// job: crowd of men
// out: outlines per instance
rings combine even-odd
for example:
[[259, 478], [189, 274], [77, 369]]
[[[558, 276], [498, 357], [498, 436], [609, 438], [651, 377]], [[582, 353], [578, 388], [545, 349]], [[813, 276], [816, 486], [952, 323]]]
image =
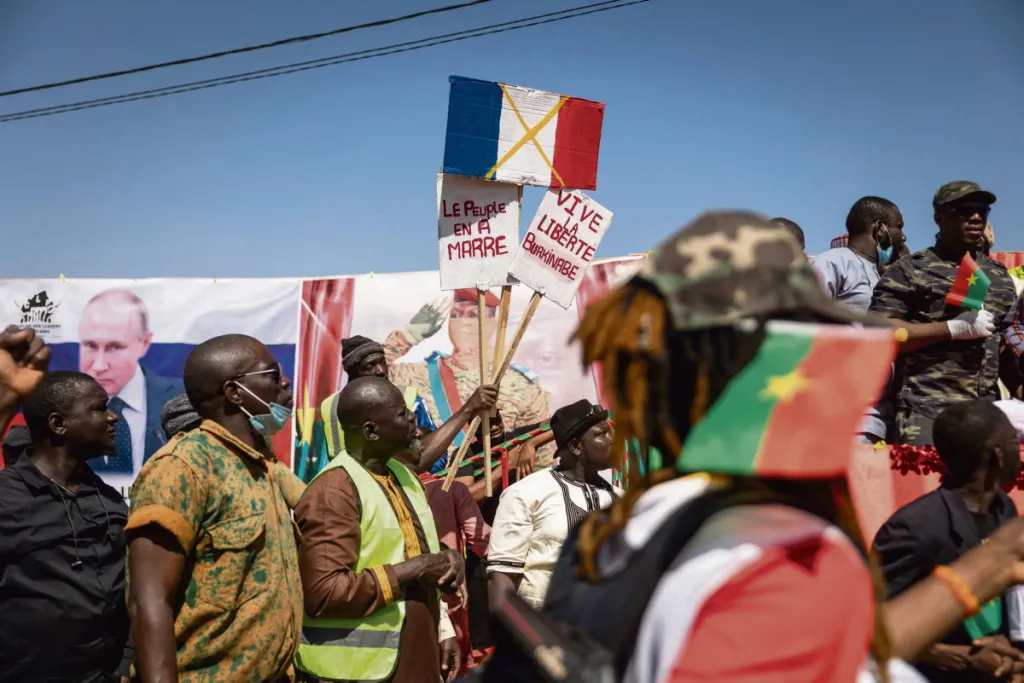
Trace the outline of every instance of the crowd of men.
[[[471, 645], [464, 551], [486, 558], [492, 535], [469, 486], [457, 479], [449, 492], [436, 479], [424, 487], [418, 477], [444, 461], [455, 437], [476, 414], [496, 408], [497, 388], [480, 386], [453, 416], [434, 430], [418, 423], [415, 393], [401, 391], [389, 379], [380, 344], [357, 336], [342, 344], [350, 381], [331, 398], [330, 462], [307, 487], [273, 456], [270, 439], [291, 420], [292, 400], [288, 379], [265, 345], [241, 334], [216, 337], [196, 346], [184, 366], [185, 391], [164, 404], [160, 422], [168, 443], [147, 460], [131, 490], [131, 508], [89, 465], [115, 451], [122, 417], [99, 381], [84, 372], [46, 371], [49, 352], [32, 330], [10, 329], [0, 337], [0, 401], [5, 428], [19, 408], [26, 424], [5, 441], [5, 468], [0, 475], [0, 644], [1, 680], [143, 681], [424, 680], [448, 679], [485, 656]], [[607, 467], [610, 447], [606, 415], [584, 400], [552, 415], [552, 430], [516, 451], [512, 468], [526, 476], [540, 447], [553, 438], [564, 453], [560, 467], [534, 474], [571, 506], [572, 516], [545, 520], [556, 527], [541, 540], [552, 562], [572, 522], [609, 501], [611, 487], [596, 472]], [[532, 540], [511, 528], [499, 537], [503, 578], [523, 570]], [[486, 609], [486, 588], [473, 597]], [[517, 517], [515, 523], [532, 525], [531, 516]]]
[[[292, 423], [291, 384], [267, 347], [257, 339], [232, 333], [196, 345], [185, 363], [182, 392], [161, 404], [161, 446], [149, 457], [129, 442], [125, 424], [150, 412], [123, 381], [108, 380], [101, 341], [83, 352], [94, 372], [48, 371], [49, 350], [30, 328], [0, 333], [0, 432], [20, 410], [26, 426], [7, 435], [0, 487], [0, 681], [116, 682], [449, 681], [489, 659], [488, 610], [513, 594], [537, 611], [590, 633], [634, 681], [848, 681], [873, 670], [881, 680], [920, 680], [911, 668], [885, 671], [889, 660], [909, 659], [928, 680], [1024, 680], [1024, 603], [1015, 597], [1024, 545], [1014, 503], [1000, 488], [1017, 480], [1023, 431], [1021, 345], [1011, 331], [1024, 323], [1024, 306], [1005, 267], [987, 256], [992, 244], [989, 213], [996, 196], [967, 181], [944, 184], [934, 196], [936, 244], [910, 255], [897, 205], [876, 196], [859, 199], [846, 216], [847, 241], [806, 263], [802, 231], [789, 219], [763, 220], [750, 214], [708, 214], [672, 238], [647, 270], [589, 313], [579, 331], [588, 359], [622, 362], [622, 372], [606, 379], [613, 394], [631, 398], [621, 407], [627, 433], [616, 435], [606, 410], [585, 400], [558, 408], [550, 418], [550, 431], [526, 440], [509, 454], [512, 483], [492, 504], [472, 467], [460, 470], [449, 491], [435, 477], [463, 437], [479, 452], [484, 436], [463, 434], [473, 417], [493, 412], [491, 440], [517, 435], [501, 418], [526, 408], [500, 402], [497, 386], [465, 388], [466, 398], [444, 414], [430, 414], [418, 390], [430, 368], [395, 370], [395, 339], [380, 343], [358, 335], [341, 343], [347, 383], [322, 404], [327, 439], [320, 472], [307, 486], [275, 458], [270, 439]], [[861, 440], [934, 446], [946, 467], [942, 488], [897, 511], [863, 552], [845, 490], [834, 482], [796, 487], [774, 481], [675, 478], [672, 453], [740, 368], [734, 357], [758, 346], [731, 326], [742, 312], [799, 319], [804, 301], [834, 324], [860, 314], [864, 324], [891, 324], [901, 349], [890, 383], [856, 436]], [[682, 256], [711, 231], [735, 243], [720, 290], [694, 292]], [[944, 301], [964, 254], [970, 254], [992, 282], [981, 310], [961, 312]], [[632, 471], [629, 494], [604, 477], [626, 437], [657, 448], [659, 462]], [[140, 467], [128, 504], [95, 471], [133, 458]], [[657, 371], [627, 371], [631, 356], [650, 364], [660, 356], [674, 389], [634, 401]], [[100, 340], [112, 304], [134, 305], [130, 296], [117, 292], [95, 299], [85, 320]], [[664, 310], [707, 303], [738, 307], [698, 327]], [[717, 502], [684, 536], [658, 530], [685, 517], [690, 504], [712, 494]], [[636, 345], [654, 316], [664, 321], [666, 347]], [[886, 583], [875, 594], [863, 556], [877, 557]], [[746, 548], [746, 559], [708, 564], [704, 554], [722, 552]], [[741, 514], [753, 502], [773, 505], [753, 524]], [[650, 558], [685, 558], [657, 568], [635, 552], [648, 546]], [[536, 453], [554, 441], [552, 466], [541, 467]], [[766, 596], [738, 612], [729, 606], [749, 595]], [[727, 644], [760, 640], [723, 658]], [[764, 273], [773, 273], [779, 288], [764, 291]], [[826, 532], [830, 523], [846, 534], [841, 541]], [[139, 343], [148, 344], [143, 315]]]

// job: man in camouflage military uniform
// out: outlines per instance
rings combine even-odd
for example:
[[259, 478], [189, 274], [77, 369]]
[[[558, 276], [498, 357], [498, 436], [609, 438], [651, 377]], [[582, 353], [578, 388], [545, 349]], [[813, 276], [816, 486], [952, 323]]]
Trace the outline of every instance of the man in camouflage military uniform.
[[[383, 345], [392, 382], [401, 387], [415, 387], [422, 398], [435, 424], [446, 422], [463, 404], [480, 384], [479, 368], [477, 291], [473, 289], [455, 290], [448, 327], [454, 351], [450, 356], [439, 352], [432, 353], [424, 362], [402, 363], [396, 362], [415, 345], [439, 332], [444, 320], [444, 306], [436, 304], [424, 306], [405, 327], [389, 334]], [[506, 428], [511, 431], [546, 424], [549, 418], [549, 393], [537, 383], [537, 378], [523, 368], [513, 365], [502, 379], [498, 401]], [[499, 305], [498, 297], [488, 291], [486, 298], [485, 338], [492, 349], [496, 328], [496, 310]], [[538, 454], [538, 462], [548, 462], [553, 454], [553, 447], [547, 445]], [[454, 442], [455, 447], [461, 444], [464, 434], [460, 433]]]
[[[1006, 267], [984, 255], [986, 221], [996, 197], [973, 182], [953, 181], [942, 186], [933, 199], [934, 219], [939, 228], [936, 244], [897, 261], [883, 276], [875, 288], [870, 310], [897, 321], [897, 334], [901, 341], [903, 383], [897, 394], [897, 425], [901, 442], [922, 445], [932, 445], [932, 425], [939, 411], [951, 403], [978, 398], [998, 399], [1000, 333], [1005, 327], [1004, 319], [1018, 297]], [[946, 305], [944, 299], [951, 289], [964, 253], [969, 253], [992, 282], [981, 311], [967, 311]]]

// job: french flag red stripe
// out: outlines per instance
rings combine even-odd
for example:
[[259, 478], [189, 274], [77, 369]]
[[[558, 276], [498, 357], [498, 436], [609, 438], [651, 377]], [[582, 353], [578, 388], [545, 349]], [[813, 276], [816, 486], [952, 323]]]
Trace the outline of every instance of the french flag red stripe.
[[571, 189], [596, 190], [597, 169], [604, 109], [604, 104], [577, 98], [570, 98], [558, 112], [556, 124], [555, 149], [552, 163], [561, 181], [553, 175], [551, 182], [551, 189], [565, 187]]

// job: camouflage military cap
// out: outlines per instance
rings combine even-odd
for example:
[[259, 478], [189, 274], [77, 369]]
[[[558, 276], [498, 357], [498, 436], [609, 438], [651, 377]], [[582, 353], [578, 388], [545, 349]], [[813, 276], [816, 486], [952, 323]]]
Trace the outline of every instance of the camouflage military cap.
[[990, 205], [996, 202], [996, 197], [993, 193], [983, 190], [976, 182], [962, 181], [952, 181], [945, 184], [935, 193], [933, 200], [933, 208], [937, 210], [941, 206], [967, 198], [977, 199], [979, 202]]
[[824, 292], [799, 245], [787, 229], [771, 224], [765, 217], [749, 212], [725, 211], [705, 213], [670, 237], [655, 249], [636, 278], [653, 286], [666, 301], [674, 330], [685, 331], [727, 326], [747, 317], [771, 318], [798, 311], [807, 311], [824, 321], [844, 324], [859, 323], [875, 326], [889, 326], [888, 321], [833, 301]]

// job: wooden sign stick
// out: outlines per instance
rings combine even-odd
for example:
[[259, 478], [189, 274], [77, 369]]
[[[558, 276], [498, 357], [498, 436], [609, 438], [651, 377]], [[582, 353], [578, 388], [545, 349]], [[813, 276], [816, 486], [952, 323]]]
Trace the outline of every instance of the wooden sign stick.
[[521, 319], [513, 336], [512, 342], [504, 357], [501, 365], [495, 377], [494, 383], [500, 383], [501, 379], [507, 371], [522, 339], [529, 323], [536, 311], [543, 296], [538, 292], [534, 292]]
[[446, 492], [450, 489], [452, 483], [456, 477], [458, 470], [461, 466], [462, 462], [467, 451], [473, 434], [475, 434], [480, 422], [480, 417], [476, 416], [471, 421], [468, 428], [467, 433], [449, 466], [447, 474], [441, 489]]
[[[514, 334], [512, 342], [493, 381], [495, 385], [500, 385], [501, 380], [511, 364], [512, 359], [525, 333], [526, 328], [539, 306], [542, 296], [539, 292], [534, 292]], [[442, 490], [447, 492], [455, 478], [456, 474], [467, 451], [471, 437], [467, 436], [458, 450], [453, 461], [450, 466], [449, 471], [442, 486]], [[480, 422], [480, 418], [476, 416], [470, 424], [468, 431], [469, 436], [474, 434]]]
[[[501, 295], [498, 313], [498, 327], [496, 336], [494, 353], [492, 357], [495, 361], [504, 357], [505, 346], [512, 288], [512, 285], [506, 285], [501, 288]], [[521, 206], [523, 194], [523, 186], [518, 187], [518, 195], [519, 205]], [[496, 368], [492, 368], [492, 378], [497, 376]]]
[[[504, 346], [506, 338], [512, 286], [502, 286], [500, 303], [498, 311], [498, 324], [494, 352], [492, 358], [496, 360], [504, 357]], [[492, 374], [496, 376], [496, 367]]]
[[[493, 362], [490, 371], [490, 377], [492, 381], [496, 377], [497, 369], [496, 362], [503, 357], [506, 337], [512, 287], [508, 285], [502, 287], [501, 297], [498, 312], [498, 326], [496, 335], [494, 352], [491, 357]], [[497, 411], [497, 406], [489, 412], [491, 418], [496, 417]], [[498, 388], [500, 397], [500, 385]]]
[[[486, 311], [485, 290], [477, 288], [479, 344], [480, 385], [488, 384], [489, 374], [487, 359]], [[483, 411], [483, 449], [485, 469], [485, 497], [493, 497], [493, 491], [491, 453], [490, 422], [490, 411]], [[472, 437], [473, 431], [467, 436]]]

